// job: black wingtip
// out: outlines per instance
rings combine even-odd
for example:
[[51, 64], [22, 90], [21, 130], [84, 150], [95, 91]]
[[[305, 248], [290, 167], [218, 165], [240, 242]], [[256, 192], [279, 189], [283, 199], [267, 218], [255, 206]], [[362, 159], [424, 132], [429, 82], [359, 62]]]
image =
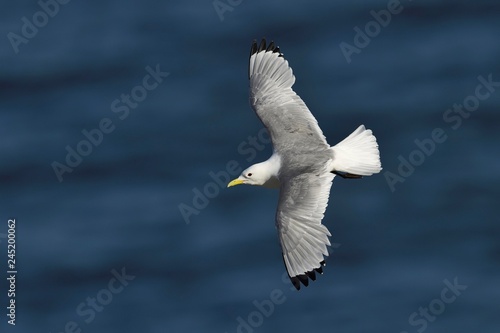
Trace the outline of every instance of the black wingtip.
[[280, 57], [284, 57], [283, 56], [278, 45], [277, 47], [273, 40], [267, 46], [266, 38], [262, 38], [260, 42], [260, 44], [258, 44], [257, 40], [253, 40], [251, 48], [250, 57], [253, 55], [262, 51], [268, 52], [270, 51], [274, 53], [278, 53], [279, 58]]
[[298, 290], [300, 290], [300, 282], [298, 278], [296, 277], [290, 277], [290, 279], [294, 287]]
[[318, 272], [319, 274], [323, 274], [323, 270], [322, 267], [326, 265], [325, 261], [324, 260], [320, 262], [320, 267], [315, 269], [296, 276], [292, 277], [289, 276], [292, 283], [294, 287], [298, 290], [300, 290], [301, 284], [302, 284], [307, 287], [309, 283], [309, 279], [313, 280], [311, 281], [316, 281], [316, 276], [315, 272]]
[[315, 271], [308, 271], [310, 272], [306, 272], [306, 275], [313, 281], [317, 280], [316, 279], [316, 276]]
[[253, 54], [257, 53], [258, 48], [257, 43], [258, 42], [254, 39], [252, 43], [250, 55], [250, 58]]
[[267, 39], [263, 38], [262, 39], [259, 46], [258, 51], [259, 52], [264, 51], [262, 50], [266, 50], [266, 40]]
[[[270, 52], [277, 53], [279, 58], [280, 57], [284, 57], [280, 50], [278, 46], [275, 45], [274, 41], [271, 41], [268, 46], [266, 40], [267, 39], [263, 38], [262, 38], [259, 45], [256, 39], [253, 40], [250, 52], [249, 60], [254, 54], [264, 51], [265, 52]], [[249, 62], [248, 69], [248, 75], [250, 79], [250, 64]]]
[[274, 51], [275, 47], [275, 45], [274, 41], [271, 41], [267, 47], [266, 49], [266, 53], [268, 51]]

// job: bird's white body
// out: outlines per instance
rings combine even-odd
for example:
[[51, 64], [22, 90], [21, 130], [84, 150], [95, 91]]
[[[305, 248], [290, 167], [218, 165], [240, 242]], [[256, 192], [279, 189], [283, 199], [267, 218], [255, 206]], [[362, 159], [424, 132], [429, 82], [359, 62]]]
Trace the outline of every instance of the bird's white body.
[[251, 52], [249, 69], [250, 89], [250, 104], [270, 133], [274, 150], [273, 154], [268, 160], [253, 165], [243, 171], [239, 178], [231, 182], [228, 186], [243, 184], [280, 188], [280, 195], [276, 218], [285, 265], [295, 288], [300, 289], [300, 282], [307, 286], [309, 278], [315, 280], [315, 272], [323, 273], [324, 257], [328, 255], [327, 247], [330, 243], [328, 237], [332, 235], [321, 222], [325, 212], [332, 182], [336, 174], [345, 174], [358, 178], [380, 172], [381, 168], [378, 146], [372, 132], [361, 125], [344, 140], [332, 147], [327, 142], [316, 120], [301, 99], [291, 88], [295, 80], [291, 69], [279, 50], [272, 41], [267, 47], [264, 39], [259, 47], [254, 41]]

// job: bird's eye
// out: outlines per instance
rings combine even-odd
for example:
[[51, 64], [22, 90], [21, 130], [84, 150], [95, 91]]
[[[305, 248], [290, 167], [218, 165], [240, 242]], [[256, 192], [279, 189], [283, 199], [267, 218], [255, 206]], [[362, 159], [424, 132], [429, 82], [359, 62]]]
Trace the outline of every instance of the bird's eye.
[[252, 176], [252, 173], [248, 173], [247, 176], [250, 177]]

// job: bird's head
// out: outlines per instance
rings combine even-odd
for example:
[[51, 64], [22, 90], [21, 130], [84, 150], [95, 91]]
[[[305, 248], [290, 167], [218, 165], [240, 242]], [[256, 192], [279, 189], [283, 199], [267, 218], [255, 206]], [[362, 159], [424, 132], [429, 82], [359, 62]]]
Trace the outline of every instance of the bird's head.
[[272, 176], [264, 163], [259, 163], [251, 166], [242, 172], [240, 176], [236, 179], [232, 180], [226, 187], [230, 187], [242, 184], [266, 186], [266, 183], [270, 180], [271, 176]]

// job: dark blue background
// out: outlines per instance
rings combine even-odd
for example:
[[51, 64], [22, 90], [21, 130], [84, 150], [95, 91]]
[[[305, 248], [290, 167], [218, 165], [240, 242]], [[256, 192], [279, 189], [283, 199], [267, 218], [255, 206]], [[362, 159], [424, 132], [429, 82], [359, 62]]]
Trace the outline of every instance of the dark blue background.
[[[0, 90], [1, 268], [2, 332], [60, 332], [73, 320], [83, 332], [237, 332], [240, 317], [258, 327], [240, 328], [240, 332], [418, 332], [498, 332], [500, 254], [499, 235], [500, 163], [498, 138], [500, 91], [495, 91], [455, 129], [443, 117], [448, 109], [475, 93], [479, 75], [500, 82], [500, 6], [497, 1], [402, 1], [402, 11], [347, 63], [339, 45], [343, 42], [354, 45], [355, 27], [362, 29], [373, 18], [369, 11], [387, 8], [387, 1], [244, 1], [218, 16], [212, 1], [70, 1], [15, 52], [7, 34], [22, 35], [23, 17], [30, 19], [42, 8], [34, 1], [7, 2], [1, 7]], [[309, 106], [332, 146], [362, 123], [373, 130], [380, 145], [383, 173], [358, 181], [335, 179], [324, 222], [332, 233], [333, 248], [323, 276], [299, 292], [290, 290], [291, 285], [282, 281], [284, 270], [273, 219], [278, 192], [254, 187], [221, 188], [214, 184], [209, 172], [224, 173], [229, 160], [241, 167], [269, 158], [271, 146], [252, 151], [247, 138], [258, 134], [262, 126], [248, 105], [247, 61], [251, 40], [264, 36], [277, 42], [298, 77], [294, 88]], [[66, 145], [75, 149], [83, 137], [82, 131], [96, 129], [103, 118], [109, 118], [115, 127], [60, 183], [52, 167], [53, 162], [65, 163]], [[6, 237], [8, 217], [17, 217], [17, 327], [6, 325]], [[112, 110], [111, 103], [141, 84], [149, 65], [171, 74], [123, 119]], [[418, 157], [415, 141], [429, 139], [435, 128], [442, 128], [447, 139], [391, 191], [385, 172], [397, 173], [401, 158]], [[445, 278], [468, 287], [432, 321], [411, 325], [408, 317], [441, 296]], [[206, 188], [216, 192], [186, 223], [178, 207], [193, 206], [194, 191]], [[114, 297], [91, 319], [76, 312], [78, 306], [96, 295]], [[114, 270], [136, 276], [119, 294], [106, 291]], [[269, 316], [258, 315], [254, 302], [268, 300], [273, 290], [281, 299]]]

